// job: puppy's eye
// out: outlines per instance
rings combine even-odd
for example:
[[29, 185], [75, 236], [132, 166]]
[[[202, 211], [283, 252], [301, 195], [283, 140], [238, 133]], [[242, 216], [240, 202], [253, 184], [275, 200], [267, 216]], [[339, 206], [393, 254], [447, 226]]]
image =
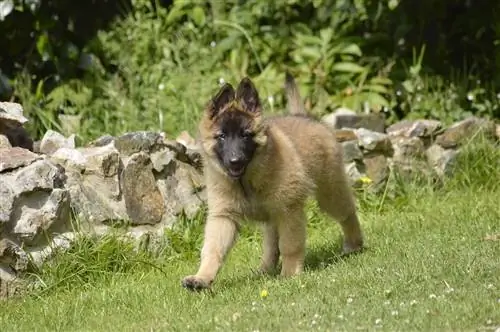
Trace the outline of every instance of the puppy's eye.
[[243, 137], [245, 138], [249, 138], [254, 136], [253, 132], [249, 131], [244, 131], [242, 134]]
[[215, 135], [215, 139], [220, 140], [224, 140], [225, 138], [225, 134], [223, 133], [219, 133]]

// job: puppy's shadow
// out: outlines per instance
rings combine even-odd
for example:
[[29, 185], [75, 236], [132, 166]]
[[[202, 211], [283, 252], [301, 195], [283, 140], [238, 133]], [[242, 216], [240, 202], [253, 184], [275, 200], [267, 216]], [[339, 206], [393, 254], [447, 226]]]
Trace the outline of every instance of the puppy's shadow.
[[[341, 254], [341, 245], [335, 242], [327, 244], [317, 245], [313, 247], [308, 247], [306, 253], [304, 265], [304, 271], [319, 271], [325, 269], [330, 266], [346, 260], [364, 251], [366, 248], [358, 252], [345, 255]], [[279, 264], [275, 271], [268, 274], [258, 274], [251, 266], [247, 271], [237, 275], [229, 276], [225, 276], [224, 279], [219, 279], [217, 283], [219, 284], [218, 288], [221, 290], [226, 288], [231, 289], [239, 287], [247, 283], [259, 280], [263, 281], [271, 279], [280, 278], [279, 272], [282, 264]]]

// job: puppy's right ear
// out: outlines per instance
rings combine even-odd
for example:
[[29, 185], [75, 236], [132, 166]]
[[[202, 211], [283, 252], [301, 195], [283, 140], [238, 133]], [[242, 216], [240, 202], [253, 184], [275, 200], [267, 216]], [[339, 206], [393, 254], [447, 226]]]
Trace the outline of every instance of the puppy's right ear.
[[226, 82], [220, 89], [216, 95], [212, 98], [208, 105], [207, 110], [211, 118], [217, 115], [220, 111], [222, 109], [229, 103], [234, 100], [235, 96], [235, 91], [232, 85]]

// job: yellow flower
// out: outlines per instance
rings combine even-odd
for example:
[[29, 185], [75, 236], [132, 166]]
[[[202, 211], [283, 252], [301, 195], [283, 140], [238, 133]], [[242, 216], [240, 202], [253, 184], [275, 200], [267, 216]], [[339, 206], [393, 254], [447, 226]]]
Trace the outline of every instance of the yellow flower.
[[369, 184], [373, 182], [368, 176], [364, 176], [360, 178], [360, 181], [365, 184]]
[[263, 289], [265, 290], [261, 290], [260, 295], [261, 298], [265, 298], [269, 295], [267, 290]]

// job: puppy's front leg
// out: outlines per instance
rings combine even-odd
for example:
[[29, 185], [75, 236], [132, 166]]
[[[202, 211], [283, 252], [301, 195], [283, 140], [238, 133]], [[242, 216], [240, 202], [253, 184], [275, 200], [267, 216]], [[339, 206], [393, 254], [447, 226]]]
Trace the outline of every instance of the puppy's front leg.
[[238, 223], [231, 217], [219, 215], [217, 216], [209, 216], [206, 223], [204, 235], [204, 242], [201, 254], [201, 262], [198, 271], [195, 275], [185, 277], [182, 281], [182, 285], [186, 288], [192, 290], [200, 290], [210, 287], [223, 263], [227, 254], [233, 246], [238, 232]]

